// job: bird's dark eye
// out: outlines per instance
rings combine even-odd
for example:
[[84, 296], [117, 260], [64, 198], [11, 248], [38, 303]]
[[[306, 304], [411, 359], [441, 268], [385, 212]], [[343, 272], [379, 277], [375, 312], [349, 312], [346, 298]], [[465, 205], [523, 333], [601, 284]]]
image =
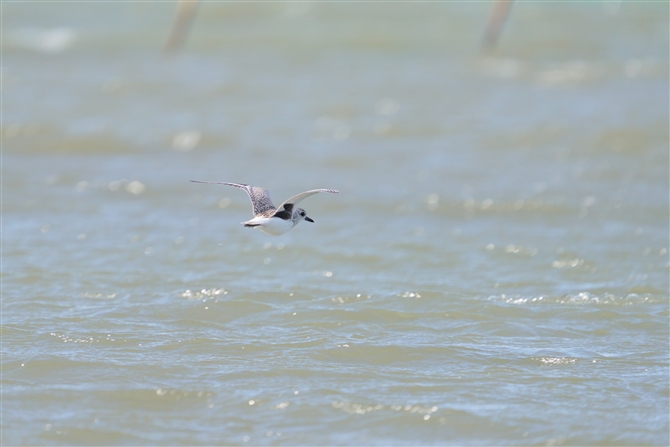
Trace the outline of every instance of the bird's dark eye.
[[302, 211], [301, 216], [305, 216], [305, 212], [303, 212]]

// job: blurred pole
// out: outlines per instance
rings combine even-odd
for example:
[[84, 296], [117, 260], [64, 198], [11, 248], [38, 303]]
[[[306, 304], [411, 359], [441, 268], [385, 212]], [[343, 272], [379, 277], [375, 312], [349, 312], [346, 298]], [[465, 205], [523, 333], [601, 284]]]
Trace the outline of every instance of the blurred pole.
[[197, 7], [199, 3], [199, 0], [178, 0], [171, 28], [163, 47], [163, 52], [173, 52], [177, 51], [183, 46], [194, 18]]
[[492, 49], [496, 44], [499, 38], [502, 28], [507, 17], [513, 0], [494, 0], [489, 15], [482, 44], [485, 50]]

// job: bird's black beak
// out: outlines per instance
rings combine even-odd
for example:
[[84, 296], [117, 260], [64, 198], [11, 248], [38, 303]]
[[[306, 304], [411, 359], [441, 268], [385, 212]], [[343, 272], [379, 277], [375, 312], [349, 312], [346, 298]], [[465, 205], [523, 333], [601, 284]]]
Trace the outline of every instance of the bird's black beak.
[[305, 220], [309, 222], [314, 223], [314, 220], [309, 217], [307, 217], [306, 215]]

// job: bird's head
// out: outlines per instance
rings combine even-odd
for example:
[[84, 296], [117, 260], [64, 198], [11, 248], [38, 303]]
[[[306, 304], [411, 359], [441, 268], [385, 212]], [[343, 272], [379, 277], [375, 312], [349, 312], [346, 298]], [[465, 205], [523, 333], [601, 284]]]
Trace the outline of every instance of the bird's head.
[[312, 223], [314, 222], [314, 220], [307, 216], [305, 210], [301, 208], [297, 208], [297, 213], [301, 220], [305, 220]]

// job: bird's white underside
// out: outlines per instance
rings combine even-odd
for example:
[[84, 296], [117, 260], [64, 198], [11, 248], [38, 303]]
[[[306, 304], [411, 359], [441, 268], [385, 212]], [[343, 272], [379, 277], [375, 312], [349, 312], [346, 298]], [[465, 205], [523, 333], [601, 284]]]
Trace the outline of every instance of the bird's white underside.
[[285, 220], [275, 217], [269, 217], [257, 216], [252, 219], [241, 224], [259, 225], [253, 228], [258, 229], [268, 234], [276, 236], [284, 234], [291, 230], [294, 226], [294, 222], [291, 220]]

